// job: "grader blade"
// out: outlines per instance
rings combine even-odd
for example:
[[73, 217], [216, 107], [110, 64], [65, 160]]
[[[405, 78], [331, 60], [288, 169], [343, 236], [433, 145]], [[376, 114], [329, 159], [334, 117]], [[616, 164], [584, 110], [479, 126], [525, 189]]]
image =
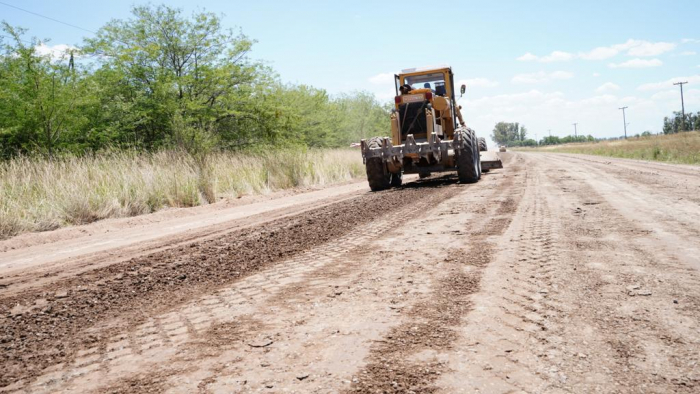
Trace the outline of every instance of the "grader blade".
[[499, 169], [503, 168], [502, 162], [496, 151], [481, 151], [480, 153], [481, 165], [482, 171], [488, 171], [492, 169]]

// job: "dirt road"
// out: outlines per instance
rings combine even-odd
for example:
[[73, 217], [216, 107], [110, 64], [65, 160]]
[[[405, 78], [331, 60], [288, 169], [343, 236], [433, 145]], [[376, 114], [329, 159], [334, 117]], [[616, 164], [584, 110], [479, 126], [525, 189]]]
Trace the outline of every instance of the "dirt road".
[[700, 168], [572, 155], [505, 153], [503, 170], [492, 171], [476, 184], [462, 186], [449, 177], [410, 182], [403, 188], [371, 194], [362, 183], [227, 207], [70, 229], [0, 242], [0, 392], [221, 392], [534, 393], [589, 392], [636, 393], [699, 392], [700, 384]]

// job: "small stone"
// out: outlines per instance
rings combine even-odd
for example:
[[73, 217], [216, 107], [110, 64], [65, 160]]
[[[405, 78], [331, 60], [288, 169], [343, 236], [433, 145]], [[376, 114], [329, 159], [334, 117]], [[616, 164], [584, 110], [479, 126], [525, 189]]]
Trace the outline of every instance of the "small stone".
[[302, 381], [308, 378], [311, 375], [308, 373], [302, 373], [300, 374], [299, 374], [295, 377], [300, 381]]
[[678, 300], [673, 300], [674, 305], [675, 304], [678, 304]]
[[58, 291], [60, 292], [56, 292], [54, 296], [56, 299], [60, 299], [67, 298], [68, 296], [68, 292], [66, 291]]

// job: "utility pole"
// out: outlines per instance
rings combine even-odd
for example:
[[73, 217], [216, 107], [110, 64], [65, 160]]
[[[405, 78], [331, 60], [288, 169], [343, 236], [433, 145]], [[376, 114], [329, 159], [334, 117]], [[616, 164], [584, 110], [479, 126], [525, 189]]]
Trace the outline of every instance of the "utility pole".
[[579, 123], [573, 123], [575, 130], [575, 140], [577, 137], [577, 124]]
[[681, 96], [682, 108], [682, 115], [681, 130], [684, 131], [685, 131], [685, 123], [684, 108], [683, 89], [683, 85], [688, 83], [687, 81], [685, 82], [680, 82], [672, 84], [674, 85], [679, 85], [680, 87]]
[[619, 108], [619, 109], [623, 111], [623, 115], [624, 131], [624, 136], [626, 140], [627, 138], [627, 134], [626, 129], [627, 125], [625, 113], [625, 109], [629, 108], [626, 105], [625, 107]]

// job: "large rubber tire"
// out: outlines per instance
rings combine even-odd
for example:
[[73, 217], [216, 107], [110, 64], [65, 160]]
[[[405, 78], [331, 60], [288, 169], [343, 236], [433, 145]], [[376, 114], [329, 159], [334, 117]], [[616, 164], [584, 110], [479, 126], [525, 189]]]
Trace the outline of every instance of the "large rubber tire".
[[400, 187], [402, 184], [402, 172], [398, 172], [400, 173], [392, 173], [390, 183], [391, 187]]
[[487, 151], [487, 145], [486, 141], [484, 137], [479, 137], [478, 140], [479, 147], [479, 151]]
[[475, 152], [478, 168], [478, 176], [479, 180], [480, 180], [482, 173], [482, 171], [481, 158], [478, 144], [478, 140], [475, 133], [474, 134], [474, 140], [476, 141], [475, 146], [476, 150], [476, 154]]
[[[391, 174], [386, 168], [385, 164], [381, 158], [371, 158], [366, 160], [366, 172], [369, 185], [372, 191], [379, 191], [388, 189], [391, 185]], [[368, 148], [381, 148], [381, 139], [378, 137], [373, 137], [368, 142]]]
[[456, 135], [458, 134], [464, 145], [462, 149], [455, 150], [457, 167], [458, 178], [461, 183], [477, 183], [480, 177], [480, 161], [476, 139], [472, 130], [459, 130]]

